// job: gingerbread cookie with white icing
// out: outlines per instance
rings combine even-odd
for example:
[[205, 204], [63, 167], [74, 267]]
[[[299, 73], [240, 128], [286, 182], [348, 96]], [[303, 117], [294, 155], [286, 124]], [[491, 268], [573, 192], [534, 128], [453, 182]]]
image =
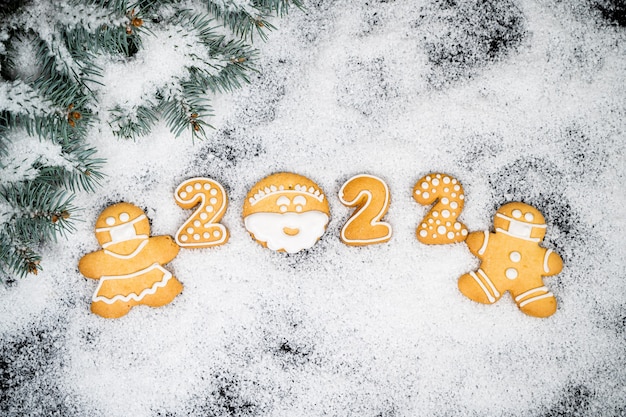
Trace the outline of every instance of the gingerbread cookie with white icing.
[[179, 247], [170, 236], [160, 236], [150, 237], [150, 223], [142, 209], [130, 203], [120, 203], [108, 207], [100, 214], [95, 225], [96, 237], [103, 249], [86, 255], [80, 259], [78, 267], [80, 272], [88, 278], [100, 280], [92, 299], [91, 308], [92, 312], [106, 318], [117, 318], [125, 315], [136, 305], [147, 305], [155, 308], [170, 303], [183, 289], [182, 284], [163, 265], [171, 261], [179, 253]]
[[561, 257], [551, 250], [539, 246], [546, 233], [546, 225], [544, 217], [535, 207], [519, 202], [504, 204], [495, 214], [494, 223], [495, 232], [491, 233], [487, 231], [473, 232], [468, 235], [466, 242], [471, 252], [482, 261], [478, 269], [460, 277], [458, 283], [459, 290], [468, 298], [481, 303], [492, 304], [499, 300], [506, 291], [510, 293], [520, 310], [528, 315], [536, 317], [547, 317], [555, 313], [558, 304], [554, 296], [544, 284], [542, 277], [556, 275], [562, 270], [563, 264]]
[[344, 183], [339, 192], [339, 198], [342, 204], [348, 207], [353, 207], [357, 209], [342, 228], [340, 234], [341, 241], [350, 246], [362, 246], [383, 243], [390, 240], [392, 233], [392, 228], [390, 224], [381, 221], [387, 212], [390, 204], [390, 194], [388, 186], [382, 179], [372, 175], [360, 174], [351, 178]]
[[293, 253], [312, 247], [324, 233], [330, 219], [330, 213], [329, 206], [324, 194], [318, 185], [306, 177], [293, 173], [281, 172], [269, 176], [261, 180], [251, 188], [244, 202], [243, 215], [245, 227], [254, 239], [262, 245], [272, 250]]

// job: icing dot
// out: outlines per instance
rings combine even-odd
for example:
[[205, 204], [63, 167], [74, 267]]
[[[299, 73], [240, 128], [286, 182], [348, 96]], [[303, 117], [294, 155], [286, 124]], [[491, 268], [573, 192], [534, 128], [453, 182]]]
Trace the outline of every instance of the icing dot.
[[193, 191], [193, 187], [191, 185], [187, 185], [189, 186], [186, 186], [185, 190], [188, 192], [189, 192]]
[[203, 233], [203, 238], [205, 239], [209, 239], [210, 237], [210, 233], [206, 232]]
[[505, 274], [508, 279], [516, 279], [518, 276], [518, 271], [514, 268], [508, 268], [507, 270], [506, 268]]
[[512, 211], [512, 216], [515, 218], [520, 218], [522, 216], [522, 212], [520, 210], [516, 209]]
[[433, 194], [436, 194], [437, 190], [434, 188], [431, 190]]
[[196, 220], [195, 219], [194, 224], [195, 227], [199, 227], [201, 224], [202, 223], [198, 220]]
[[441, 199], [441, 202], [446, 205], [449, 204], [449, 199], [445, 197]]
[[460, 186], [458, 184], [453, 187], [453, 188], [455, 191], [459, 191], [460, 190]]
[[453, 192], [452, 194], [451, 192], [451, 197], [454, 198], [458, 197], [457, 196], [457, 194]]
[[423, 182], [421, 185], [421, 186], [423, 189], [427, 189], [429, 188], [429, 184], [427, 182]]
[[469, 232], [465, 229], [464, 228], [461, 232], [463, 236], [466, 236], [468, 233]]
[[[452, 183], [455, 184], [457, 184], [458, 180], [456, 179], [452, 179]], [[455, 188], [456, 190], [456, 187]]]
[[442, 235], [446, 233], [446, 228], [444, 226], [440, 226], [437, 228], [437, 232]]
[[429, 220], [428, 218], [428, 222], [432, 224], [434, 221], [431, 217]]
[[451, 190], [447, 187], [445, 187], [444, 190], [445, 193], [447, 193]]
[[454, 224], [454, 228], [457, 230], [460, 230], [461, 228], [461, 224], [459, 222], [455, 222]]
[[200, 218], [203, 220], [205, 220], [209, 217], [208, 216], [207, 214], [203, 212], [203, 213], [200, 214]]
[[433, 230], [433, 226], [429, 226], [428, 228], [429, 230]]
[[193, 239], [197, 241], [198, 240], [200, 239], [200, 235], [198, 234], [194, 234], [193, 237]]
[[524, 217], [526, 221], [530, 222], [534, 220], [534, 215], [531, 213], [529, 212], [525, 214]]
[[210, 194], [214, 196], [217, 195], [218, 191], [218, 190], [214, 188], [210, 190]]
[[301, 205], [297, 205], [296, 207], [296, 211], [298, 212], [302, 212], [303, 208]]
[[217, 199], [215, 198], [211, 198], [210, 201], [211, 204], [217, 204]]
[[433, 217], [437, 217], [439, 216], [439, 212], [437, 211], [433, 211], [432, 214]]
[[211, 189], [211, 185], [209, 183], [205, 183], [203, 187], [205, 190], [209, 190]]
[[196, 183], [195, 182], [194, 187], [196, 190], [200, 190], [202, 188], [202, 184], [200, 183]]
[[414, 192], [418, 195], [422, 194], [421, 193], [421, 189], [420, 191], [419, 189]]
[[183, 199], [187, 197], [187, 193], [185, 191], [181, 191], [179, 194], [182, 199], [183, 197]]
[[180, 238], [181, 241], [186, 242], [188, 240], [188, 236], [186, 235], [182, 235]]
[[194, 229], [190, 227], [188, 228], [187, 229], [187, 233], [192, 234], [194, 231]]
[[454, 232], [451, 231], [447, 233], [447, 237], [450, 239], [453, 239], [454, 237]]
[[128, 221], [130, 217], [128, 213], [124, 212], [122, 213], [121, 213], [119, 217], [122, 222], [126, 222]]
[[426, 199], [428, 199], [430, 195], [429, 193], [425, 191], [424, 193], [423, 191], [422, 197]]
[[465, 200], [463, 199], [465, 198], [463, 194], [460, 194], [458, 198], [461, 200]]
[[437, 234], [433, 234], [432, 237], [432, 238], [436, 239], [437, 238]]
[[439, 180], [435, 178], [435, 179], [432, 180], [432, 185], [434, 186], [438, 186], [440, 182], [439, 181]]
[[441, 220], [437, 219], [435, 223], [438, 225], [441, 224]]
[[441, 215], [445, 218], [449, 218], [450, 216], [450, 212], [447, 210], [442, 210]]
[[425, 230], [421, 230], [420, 232], [420, 236], [425, 237], [427, 236], [428, 232]]
[[286, 212], [288, 208], [286, 205], [281, 205], [279, 208], [281, 212]]
[[208, 212], [213, 212], [214, 210], [213, 206], [206, 206], [205, 210]]
[[444, 184], [449, 184], [450, 182], [450, 178], [446, 176], [443, 179]]
[[509, 254], [509, 256], [510, 260], [514, 262], [519, 262], [521, 259], [521, 255], [519, 252], [515, 251], [514, 251]]
[[451, 225], [451, 222], [447, 221], [449, 222], [446, 222], [446, 227], [448, 227], [448, 229]]
[[105, 221], [107, 225], [111, 226], [115, 224], [115, 218], [113, 217], [107, 217]]
[[220, 237], [221, 234], [219, 230], [217, 230], [213, 232], [213, 236], [217, 238]]
[[456, 202], [452, 202], [450, 205], [451, 208], [453, 209], [457, 209], [458, 207], [458, 203]]
[[422, 228], [426, 228], [427, 226], [427, 224], [426, 223], [422, 223], [421, 226]]
[[427, 181], [431, 181], [431, 177], [429, 176], [427, 176], [426, 179]]
[[436, 176], [436, 178], [441, 178], [441, 174], [437, 173]]

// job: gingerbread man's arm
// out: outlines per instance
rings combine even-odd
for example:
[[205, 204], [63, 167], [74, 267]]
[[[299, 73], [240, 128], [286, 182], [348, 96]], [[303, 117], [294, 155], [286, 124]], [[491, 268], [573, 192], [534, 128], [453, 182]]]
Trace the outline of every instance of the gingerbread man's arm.
[[481, 231], [477, 232], [472, 232], [468, 234], [466, 241], [465, 241], [471, 253], [476, 256], [480, 257], [483, 253], [480, 253], [487, 244], [489, 239], [489, 232], [485, 231]]
[[544, 256], [543, 265], [543, 273], [542, 275], [546, 276], [550, 276], [558, 274], [562, 270], [563, 266], [563, 262], [561, 257], [550, 249], [546, 249]]

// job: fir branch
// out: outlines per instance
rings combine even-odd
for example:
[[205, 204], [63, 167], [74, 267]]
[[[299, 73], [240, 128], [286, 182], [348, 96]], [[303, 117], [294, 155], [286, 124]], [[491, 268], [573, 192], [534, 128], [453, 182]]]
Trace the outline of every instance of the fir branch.
[[110, 110], [111, 120], [109, 124], [113, 130], [113, 133], [122, 138], [134, 139], [139, 136], [147, 135], [158, 119], [158, 116], [154, 106], [139, 106], [129, 111], [124, 109], [119, 105]]

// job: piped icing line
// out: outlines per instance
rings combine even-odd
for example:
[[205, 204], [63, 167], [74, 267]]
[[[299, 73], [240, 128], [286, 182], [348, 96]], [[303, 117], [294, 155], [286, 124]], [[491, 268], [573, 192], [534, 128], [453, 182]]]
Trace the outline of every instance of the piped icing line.
[[545, 223], [539, 224], [521, 222], [518, 220], [500, 213], [495, 213], [495, 216], [505, 219], [511, 222], [523, 223], [531, 225], [533, 227], [543, 228], [547, 228], [547, 226]]
[[469, 274], [478, 284], [481, 288], [487, 297], [490, 302], [491, 303], [495, 302], [495, 298], [493, 296], [488, 290], [477, 275], [472, 270]]
[[515, 297], [515, 301], [518, 302], [525, 298], [531, 294], [538, 292], [547, 292], [549, 291], [547, 287], [543, 286], [542, 286], [527, 291]]
[[528, 304], [532, 302], [538, 301], [542, 299], [554, 297], [553, 293], [549, 292], [548, 293], [534, 297], [528, 299], [520, 303], [519, 304], [519, 308], [523, 307]]
[[547, 249], [547, 250], [544, 256], [543, 266], [544, 272], [549, 273], [550, 271], [548, 263], [550, 254], [553, 252], [551, 249]]
[[538, 238], [526, 237], [521, 236], [508, 232], [508, 231], [501, 228], [496, 228], [496, 231], [507, 235], [515, 238], [533, 242], [537, 243], [541, 241], [542, 240]]
[[500, 293], [499, 292], [496, 288], [492, 281], [486, 274], [483, 270], [479, 268], [477, 271], [484, 280], [490, 287], [495, 297], [500, 297]]
[[[141, 301], [145, 296], [155, 294], [159, 288], [165, 287], [170, 279], [172, 278], [172, 274], [157, 263], [155, 263], [144, 269], [131, 274], [116, 276], [102, 276], [92, 299], [93, 302], [101, 301], [107, 304], [112, 304], [118, 301], [127, 302], [131, 300], [137, 301]], [[111, 298], [97, 295], [105, 281], [112, 280], [117, 280], [133, 278], [152, 271], [154, 269], [160, 269], [163, 273], [163, 279], [160, 281], [152, 285], [151, 288], [144, 289], [140, 294], [132, 293], [125, 296], [121, 295], [117, 295]]]
[[273, 195], [280, 194], [305, 194], [321, 202], [323, 201], [324, 197], [323, 193], [319, 190], [311, 186], [307, 188], [306, 186], [296, 184], [293, 189], [285, 189], [284, 185], [277, 186], [273, 185], [258, 190], [253, 196], [249, 198], [249, 203], [253, 206], [262, 200]]
[[483, 244], [479, 250], [478, 249], [478, 254], [481, 255], [483, 255], [488, 245], [489, 237], [489, 233], [488, 231], [484, 231], [484, 239]]
[[124, 255], [116, 253], [106, 249], [104, 249], [104, 252], [108, 255], [121, 259], [131, 259], [135, 257], [148, 243], [148, 237], [144, 235], [142, 235], [141, 239], [144, 239], [133, 252], [127, 255]]

